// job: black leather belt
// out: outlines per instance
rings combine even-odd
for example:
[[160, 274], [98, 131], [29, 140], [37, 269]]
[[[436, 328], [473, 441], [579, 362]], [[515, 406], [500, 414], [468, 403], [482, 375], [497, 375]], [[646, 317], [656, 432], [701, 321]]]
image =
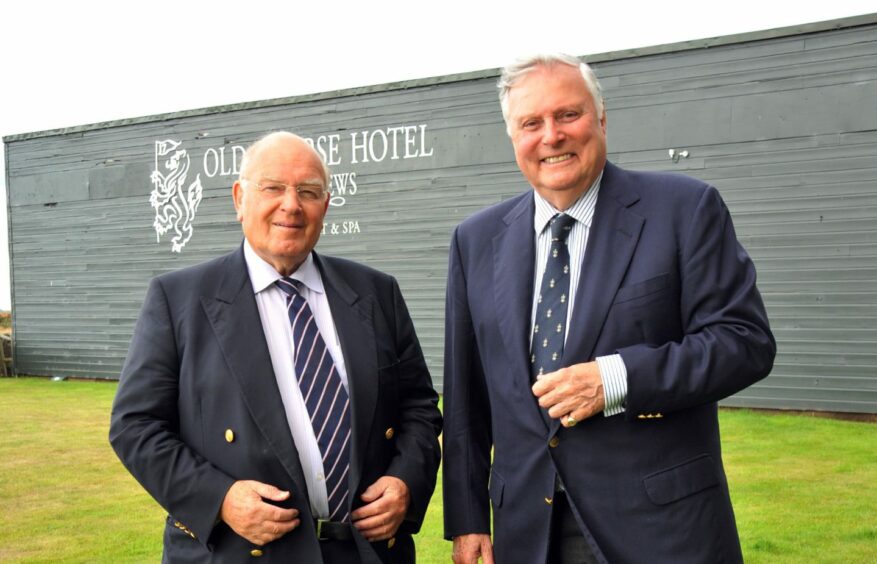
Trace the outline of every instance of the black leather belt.
[[334, 540], [351, 541], [353, 537], [350, 523], [336, 522], [320, 519], [314, 520], [318, 540], [323, 541]]

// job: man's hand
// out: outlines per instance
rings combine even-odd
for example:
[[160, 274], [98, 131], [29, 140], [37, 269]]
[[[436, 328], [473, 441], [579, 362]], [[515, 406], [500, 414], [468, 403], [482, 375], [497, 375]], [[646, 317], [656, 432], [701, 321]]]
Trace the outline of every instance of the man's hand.
[[298, 510], [281, 508], [264, 501], [268, 500], [279, 502], [290, 498], [290, 492], [282, 491], [271, 485], [251, 480], [235, 481], [227, 492], [221, 507], [220, 518], [240, 536], [257, 545], [262, 546], [279, 538], [297, 527], [300, 523]]
[[494, 564], [492, 546], [490, 535], [486, 534], [468, 534], [453, 537], [453, 552], [452, 557], [454, 564], [476, 564], [481, 557], [483, 564]]
[[540, 406], [548, 410], [549, 416], [560, 420], [565, 427], [569, 427], [594, 415], [603, 411], [605, 404], [605, 399], [602, 380], [597, 363], [593, 362], [576, 364], [541, 376], [532, 387], [532, 391], [537, 398]]
[[407, 512], [410, 501], [410, 494], [408, 486], [401, 479], [391, 476], [382, 476], [365, 490], [360, 498], [366, 503], [351, 514], [351, 519], [354, 525], [365, 538], [371, 542], [389, 539], [395, 535]]

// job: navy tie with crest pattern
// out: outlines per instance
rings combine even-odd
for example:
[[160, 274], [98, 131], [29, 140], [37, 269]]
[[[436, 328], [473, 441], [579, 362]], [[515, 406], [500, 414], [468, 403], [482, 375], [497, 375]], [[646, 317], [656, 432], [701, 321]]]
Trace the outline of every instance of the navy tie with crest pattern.
[[557, 370], [560, 366], [564, 346], [570, 285], [570, 257], [566, 242], [575, 218], [565, 214], [556, 214], [549, 222], [552, 240], [541, 284], [533, 330], [531, 352], [531, 373], [534, 381], [540, 375]]
[[348, 500], [349, 446], [351, 430], [349, 396], [336, 369], [334, 362], [320, 333], [310, 307], [300, 292], [301, 281], [283, 277], [275, 283], [286, 295], [287, 309], [293, 332], [293, 356], [298, 385], [307, 408], [322, 457], [329, 509], [329, 520], [349, 522]]

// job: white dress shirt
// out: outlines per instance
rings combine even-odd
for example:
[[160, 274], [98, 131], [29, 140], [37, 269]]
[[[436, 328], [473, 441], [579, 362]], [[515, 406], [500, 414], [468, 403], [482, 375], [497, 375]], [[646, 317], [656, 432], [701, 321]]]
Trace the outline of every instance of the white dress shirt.
[[[569, 251], [571, 264], [570, 275], [570, 292], [567, 312], [570, 319], [575, 304], [578, 285], [582, 270], [589, 233], [595, 210], [602, 178], [602, 171], [591, 187], [575, 202], [563, 212], [577, 220], [573, 225], [567, 239], [567, 246]], [[531, 347], [537, 308], [537, 299], [551, 245], [551, 232], [547, 227], [552, 217], [561, 211], [556, 209], [534, 190], [535, 209], [534, 222], [536, 249], [535, 278], [530, 330]], [[620, 355], [614, 354], [596, 358], [604, 388], [605, 403], [604, 416], [616, 415], [625, 411], [623, 406], [627, 393], [627, 375], [626, 368]], [[567, 339], [571, 323], [566, 323], [565, 339]]]
[[[271, 360], [290, 430], [300, 458], [314, 518], [328, 518], [329, 514], [325, 478], [321, 455], [306, 406], [298, 386], [294, 365], [292, 328], [287, 314], [286, 295], [274, 283], [283, 277], [268, 263], [258, 256], [249, 243], [244, 241], [244, 254]], [[318, 327], [344, 386], [349, 390], [344, 360], [320, 274], [310, 253], [306, 260], [290, 277], [303, 283], [304, 287], [302, 293], [313, 313]]]

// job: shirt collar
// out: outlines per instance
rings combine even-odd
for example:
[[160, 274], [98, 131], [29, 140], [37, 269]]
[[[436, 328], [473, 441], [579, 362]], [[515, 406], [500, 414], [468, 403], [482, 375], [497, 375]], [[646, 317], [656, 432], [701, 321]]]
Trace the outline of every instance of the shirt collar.
[[[564, 213], [574, 218], [589, 229], [592, 222], [603, 174], [602, 170], [589, 189], [572, 204]], [[534, 228], [537, 235], [541, 234], [545, 229], [552, 218], [561, 211], [556, 209], [535, 190], [533, 190], [535, 204], [534, 223]]]
[[[254, 250], [246, 238], [244, 244], [244, 253], [249, 275], [255, 295], [272, 286], [282, 277], [273, 266], [260, 257]], [[324, 288], [320, 273], [310, 252], [304, 262], [289, 277], [303, 283], [309, 290], [324, 293]]]

